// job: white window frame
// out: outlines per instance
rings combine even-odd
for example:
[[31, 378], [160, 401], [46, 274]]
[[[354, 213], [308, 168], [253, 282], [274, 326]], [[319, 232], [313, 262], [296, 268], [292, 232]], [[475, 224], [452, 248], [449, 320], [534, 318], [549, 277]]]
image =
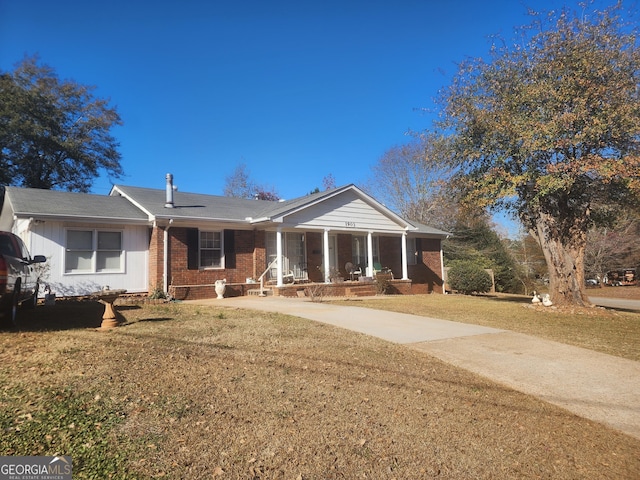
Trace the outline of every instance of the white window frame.
[[[85, 228], [70, 228], [65, 230], [64, 263], [64, 275], [78, 275], [116, 273], [124, 273], [125, 258], [124, 239], [124, 234], [123, 230], [113, 229]], [[69, 248], [69, 232], [91, 232], [91, 244], [90, 248], [82, 249], [73, 249]], [[90, 267], [86, 269], [72, 269], [68, 268], [68, 252], [87, 252], [90, 256]], [[98, 257], [100, 252], [119, 252], [119, 267], [111, 269], [106, 268], [102, 269], [98, 269]], [[98, 243], [100, 233], [118, 233], [120, 237], [120, 249], [100, 249]]]
[[[199, 269], [206, 270], [220, 270], [225, 268], [224, 247], [224, 232], [221, 230], [199, 230], [198, 239], [198, 261]], [[213, 251], [211, 252], [219, 251], [220, 255], [220, 262], [219, 266], [213, 265], [203, 265], [203, 251]], [[203, 234], [207, 235], [210, 234], [218, 235], [219, 247], [203, 247]]]

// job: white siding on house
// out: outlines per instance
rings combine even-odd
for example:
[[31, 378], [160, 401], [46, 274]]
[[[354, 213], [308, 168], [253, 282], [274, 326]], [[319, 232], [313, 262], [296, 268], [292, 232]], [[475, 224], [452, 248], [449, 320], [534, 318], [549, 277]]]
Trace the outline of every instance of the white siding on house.
[[[101, 289], [107, 285], [112, 289], [124, 289], [132, 293], [148, 291], [148, 247], [149, 235], [147, 226], [107, 224], [78, 223], [60, 222], [47, 220], [46, 222], [31, 222], [29, 237], [26, 241], [31, 255], [45, 255], [48, 260], [47, 276], [41, 281], [41, 296], [45, 285], [50, 285], [51, 291], [60, 296], [71, 296], [86, 295]], [[67, 228], [80, 229], [113, 230], [122, 232], [122, 247], [124, 251], [124, 269], [122, 273], [79, 273], [71, 274], [65, 273], [64, 259], [65, 255], [65, 237]]]
[[368, 204], [352, 191], [348, 191], [326, 200], [319, 204], [306, 208], [302, 211], [289, 215], [284, 218], [283, 226], [291, 225], [297, 228], [329, 228], [333, 230], [390, 232], [403, 233], [404, 227]]

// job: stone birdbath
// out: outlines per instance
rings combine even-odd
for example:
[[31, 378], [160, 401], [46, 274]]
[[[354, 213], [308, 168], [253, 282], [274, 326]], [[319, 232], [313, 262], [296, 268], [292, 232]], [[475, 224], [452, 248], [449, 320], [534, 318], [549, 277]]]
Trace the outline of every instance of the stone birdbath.
[[113, 304], [118, 297], [126, 292], [126, 289], [112, 290], [107, 288], [93, 293], [91, 297], [97, 298], [99, 302], [104, 304], [105, 308], [100, 329], [110, 329], [118, 326], [120, 322], [118, 320]]

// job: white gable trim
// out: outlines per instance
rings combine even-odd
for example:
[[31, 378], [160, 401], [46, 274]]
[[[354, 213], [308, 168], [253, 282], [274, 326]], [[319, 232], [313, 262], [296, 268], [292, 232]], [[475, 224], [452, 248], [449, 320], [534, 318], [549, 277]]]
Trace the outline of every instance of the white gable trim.
[[124, 192], [116, 185], [114, 185], [108, 196], [113, 196], [118, 195], [126, 199], [143, 212], [147, 215], [149, 221], [152, 222], [156, 220], [155, 216], [141, 204], [128, 195]]
[[[257, 223], [260, 221], [270, 221], [276, 223], [288, 224], [294, 227], [297, 222], [292, 223], [286, 219], [301, 218], [305, 212], [310, 212], [314, 207], [330, 201], [351, 191], [363, 204], [373, 209], [384, 217], [390, 222], [398, 226], [395, 228], [382, 227], [382, 231], [399, 231], [416, 230], [416, 227], [352, 184], [335, 190], [324, 196], [315, 199], [305, 204], [295, 207], [290, 210], [283, 212], [266, 219], [262, 219], [251, 223]], [[321, 223], [315, 227], [324, 227], [324, 226], [336, 228], [341, 227], [347, 230], [353, 229], [352, 226], [345, 224], [324, 225]], [[304, 222], [303, 225], [310, 228], [314, 226], [311, 222]], [[368, 230], [372, 229], [377, 230], [374, 225], [358, 230]], [[357, 224], [357, 220], [352, 218], [350, 221]]]

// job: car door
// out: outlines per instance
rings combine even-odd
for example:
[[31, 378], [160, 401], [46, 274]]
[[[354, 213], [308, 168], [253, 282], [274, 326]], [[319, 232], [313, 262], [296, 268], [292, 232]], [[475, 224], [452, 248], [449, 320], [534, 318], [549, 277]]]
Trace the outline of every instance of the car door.
[[35, 291], [37, 279], [30, 254], [24, 243], [19, 237], [15, 237], [20, 251], [19, 255], [20, 255], [23, 283], [21, 290], [21, 299], [23, 299], [31, 297]]

